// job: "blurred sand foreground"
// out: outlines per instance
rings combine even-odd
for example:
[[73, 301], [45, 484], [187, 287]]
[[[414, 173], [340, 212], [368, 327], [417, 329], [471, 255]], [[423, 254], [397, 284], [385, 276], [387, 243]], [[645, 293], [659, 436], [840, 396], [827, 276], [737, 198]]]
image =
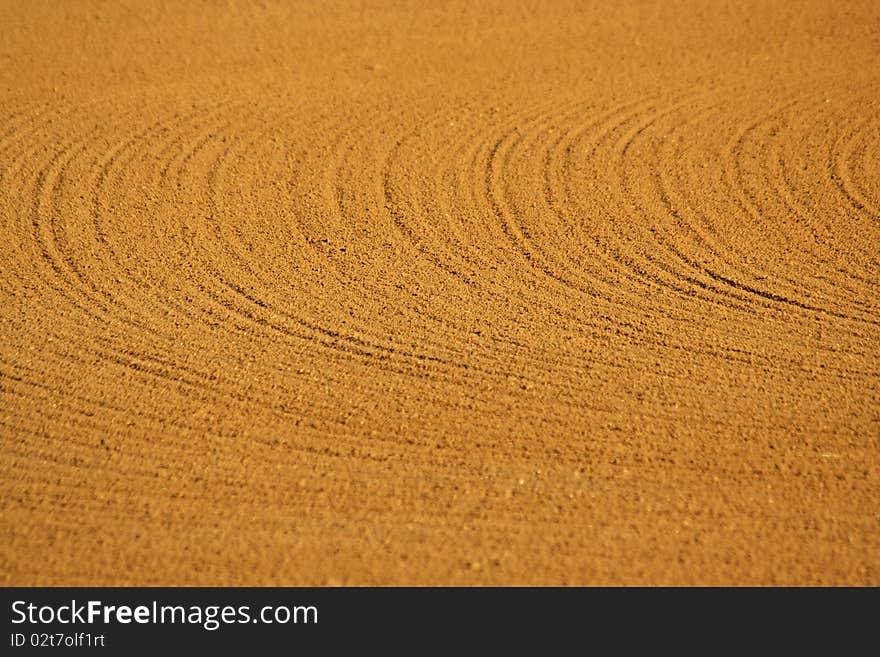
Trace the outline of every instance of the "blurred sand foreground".
[[474, 2], [347, 3], [0, 0], [0, 432], [2, 436], [0, 580], [5, 585], [585, 584], [880, 584], [880, 2]]

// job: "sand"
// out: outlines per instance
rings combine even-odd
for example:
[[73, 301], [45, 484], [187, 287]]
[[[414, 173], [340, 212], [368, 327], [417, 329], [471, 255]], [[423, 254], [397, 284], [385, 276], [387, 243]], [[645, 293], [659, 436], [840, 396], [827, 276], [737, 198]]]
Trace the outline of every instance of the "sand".
[[3, 0], [0, 4], [0, 428], [2, 435], [0, 584], [13, 585], [880, 585], [880, 4], [873, 2], [458, 2], [448, 3], [128, 2]]

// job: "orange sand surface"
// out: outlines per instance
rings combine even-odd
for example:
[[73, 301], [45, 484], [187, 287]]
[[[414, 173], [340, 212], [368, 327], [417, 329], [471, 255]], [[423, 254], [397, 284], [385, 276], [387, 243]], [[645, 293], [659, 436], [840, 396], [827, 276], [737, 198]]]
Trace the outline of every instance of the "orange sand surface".
[[8, 585], [422, 585], [880, 584], [880, 6], [879, 2], [373, 2], [0, 0], [0, 407], [2, 519], [0, 583]]

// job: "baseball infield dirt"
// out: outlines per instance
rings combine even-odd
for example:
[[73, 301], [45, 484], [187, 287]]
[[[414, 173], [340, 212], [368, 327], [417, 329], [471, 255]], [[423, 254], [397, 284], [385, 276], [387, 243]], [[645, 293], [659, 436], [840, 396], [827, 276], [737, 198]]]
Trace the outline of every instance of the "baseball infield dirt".
[[0, 580], [5, 585], [654, 585], [880, 585], [880, 5], [876, 2], [467, 2], [351, 3], [1, 0], [0, 10], [0, 414], [2, 445]]

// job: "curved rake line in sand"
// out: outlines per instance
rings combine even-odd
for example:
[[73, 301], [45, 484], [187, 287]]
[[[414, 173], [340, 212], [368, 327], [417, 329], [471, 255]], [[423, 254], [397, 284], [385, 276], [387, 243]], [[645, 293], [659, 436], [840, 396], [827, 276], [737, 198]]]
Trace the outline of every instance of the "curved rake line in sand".
[[[216, 126], [206, 130], [206, 135], [197, 140], [192, 147], [186, 150], [181, 158], [181, 172], [183, 166], [193, 158], [198, 151], [202, 149], [209, 139], [211, 135], [218, 131]], [[170, 170], [170, 164], [163, 169], [163, 177], [167, 177]], [[136, 363], [129, 363], [129, 366], [137, 368], [141, 366]], [[182, 184], [182, 173], [178, 173], [178, 182]]]
[[[640, 298], [639, 304], [632, 309], [635, 313], [637, 317], [639, 313], [644, 312], [643, 308], [638, 306], [644, 306], [649, 302], [648, 298]], [[622, 302], [618, 301], [620, 308], [620, 312], [626, 313], [626, 302]], [[613, 132], [616, 126], [614, 124], [609, 128], [603, 130], [602, 134], [607, 134]], [[611, 119], [617, 116], [617, 112], [612, 112], [610, 115]], [[638, 102], [634, 105], [631, 104], [626, 107], [638, 107]], [[687, 351], [695, 351], [692, 345]], [[624, 119], [624, 121], [617, 125], [622, 125], [627, 121]], [[580, 130], [582, 134], [589, 131], [584, 130]], [[559, 147], [558, 144], [553, 147], [558, 150]], [[632, 115], [636, 117], [639, 113], [637, 112]], [[614, 301], [613, 296], [610, 300], [610, 301]], [[650, 103], [646, 103], [646, 105], [650, 105]], [[648, 122], [652, 119], [647, 119]]]
[[46, 143], [42, 136], [54, 126], [64, 126], [71, 116], [86, 109], [100, 106], [101, 100], [97, 99], [79, 104], [67, 103], [61, 106], [48, 101], [26, 104], [17, 111], [11, 113], [10, 117], [22, 117], [21, 122], [10, 121], [11, 125], [0, 139], [0, 161], [10, 160], [4, 167], [0, 168], [0, 180], [4, 174], [22, 174], [25, 166], [33, 160], [36, 153], [41, 150], [46, 151]]
[[[41, 274], [36, 275], [75, 307], [89, 315], [105, 321], [117, 319], [140, 330], [150, 330], [147, 326], [137, 324], [125, 318], [119, 318], [111, 310], [115, 301], [106, 291], [102, 291], [89, 280], [65, 247], [65, 235], [72, 222], [72, 217], [61, 204], [59, 197], [65, 182], [66, 172], [78, 156], [87, 151], [90, 140], [97, 132], [99, 128], [94, 128], [84, 137], [63, 142], [61, 148], [38, 173], [34, 183], [33, 204], [31, 212], [31, 229], [34, 242], [63, 287], [57, 287]], [[44, 220], [48, 214], [48, 223]]]
[[[587, 247], [579, 263], [566, 256], [564, 251], [554, 260], [569, 272], [568, 276], [579, 281], [574, 287], [593, 296], [592, 288], [599, 284], [604, 284], [606, 300], [614, 304], [616, 313], [631, 314], [635, 319], [648, 310], [668, 315], [668, 309], [656, 302], [652, 294], [638, 295], [638, 301], [634, 306], [632, 297], [624, 296], [619, 287], [621, 280], [605, 272], [616, 271], [648, 293], [653, 288], [666, 291], [670, 285], [655, 276], [648, 276], [645, 269], [637, 266], [633, 260], [629, 267], [620, 268], [626, 259], [619, 249], [610, 250], [610, 245], [598, 245], [596, 235], [584, 239], [584, 230], [577, 220], [567, 217], [566, 211], [562, 209], [553, 189], [553, 178], [550, 172], [554, 166], [551, 154], [544, 166], [544, 196], [557, 219], [571, 237], [579, 236], [582, 242], [572, 249], [566, 242], [566, 252]], [[588, 137], [594, 145], [590, 152], [595, 154], [595, 147], [618, 129], [647, 112], [646, 117], [637, 123], [635, 130], [642, 130], [654, 123], [655, 102], [646, 100], [632, 104], [627, 104], [611, 112], [598, 124], [602, 127], [597, 133], [592, 130], [593, 126], [577, 127], [572, 131], [563, 131], [563, 135], [549, 151], [557, 154], [570, 151], [575, 143]], [[678, 102], [686, 102], [687, 96], [680, 98]], [[678, 287], [679, 291], [688, 293], [691, 291]], [[583, 288], [584, 280], [591, 288]]]
[[[103, 312], [99, 315], [89, 314], [104, 321], [116, 319], [135, 328], [158, 334], [156, 330], [145, 324], [135, 324], [123, 318], [118, 317], [118, 313], [111, 312], [110, 307], [97, 300], [101, 298], [100, 290], [93, 285], [87, 285], [94, 294], [85, 293], [87, 298]], [[41, 203], [45, 195], [42, 191], [45, 187], [45, 179], [52, 175], [52, 167], [65, 167], [67, 163], [60, 163], [61, 158], [73, 147], [66, 147], [50, 162], [49, 168], [42, 171], [37, 180], [36, 203]], [[36, 241], [41, 244], [44, 254], [48, 254], [50, 250], [63, 250], [57, 245], [61, 242], [56, 231], [52, 231], [54, 239], [50, 239], [52, 247], [38, 238]], [[59, 277], [66, 279], [63, 266], [51, 258], [48, 258], [52, 268]], [[69, 270], [77, 272], [79, 268], [69, 255], [62, 258], [67, 265]], [[63, 181], [59, 178], [53, 185], [52, 193], [56, 198]], [[87, 309], [68, 296], [65, 291], [61, 290], [61, 294], [71, 300], [74, 306], [89, 313]], [[61, 216], [62, 210], [56, 204], [49, 216]], [[142, 365], [134, 362], [128, 362], [127, 365], [136, 369], [142, 368]], [[118, 347], [113, 358], [120, 358]], [[68, 163], [76, 154], [71, 154], [67, 159]], [[76, 278], [84, 279], [81, 273]], [[134, 140], [129, 140], [126, 144], [134, 143]], [[174, 380], [173, 374], [168, 380]], [[39, 210], [35, 211], [39, 214]]]
[[[185, 155], [184, 162], [188, 161], [187, 157]], [[189, 158], [190, 160], [192, 156], [190, 154]], [[206, 141], [204, 138], [203, 140], [203, 144], [205, 140]], [[120, 148], [119, 150], [121, 150]]]
[[[248, 292], [240, 285], [224, 279], [224, 273], [213, 267], [212, 275], [236, 295], [247, 302], [244, 306], [214, 298], [231, 310], [251, 321], [291, 337], [313, 340], [316, 335], [320, 344], [329, 348], [342, 351], [347, 356], [356, 355], [371, 359], [387, 360], [401, 354], [405, 358], [442, 362], [429, 356], [408, 353], [388, 345], [345, 334], [338, 330], [324, 328], [315, 323], [293, 315], [280, 308], [269, 309], [267, 303]], [[263, 315], [266, 308], [275, 314], [308, 330], [312, 334], [290, 333], [284, 324], [271, 323]], [[229, 255], [232, 262], [243, 262], [240, 257], [241, 251], [224, 247]], [[246, 268], [245, 279], [254, 282], [254, 273]], [[251, 144], [259, 140], [260, 136], [253, 136], [248, 140]], [[212, 209], [216, 211], [216, 201], [211, 201]], [[213, 176], [218, 176], [220, 171], [218, 166]], [[227, 244], [222, 239], [218, 243]], [[212, 192], [209, 197], [215, 197]]]
[[251, 300], [255, 303], [259, 300]]
[[[669, 173], [687, 161], [683, 149], [686, 141], [682, 139], [664, 140], [678, 143], [671, 149], [658, 149], [654, 170], [659, 172], [655, 179], [658, 186], [658, 192], [669, 212], [677, 217], [676, 226], [684, 231], [692, 231], [703, 251], [710, 255], [710, 260], [718, 261], [722, 268], [720, 273], [727, 269], [733, 273], [728, 276], [744, 280], [753, 286], [762, 284], [769, 277], [784, 284], [793, 290], [791, 294], [798, 294], [794, 290], [800, 290], [801, 294], [808, 293], [802, 282], [783, 273], [765, 271], [749, 263], [750, 258], [739, 249], [734, 241], [726, 239], [713, 215], [723, 216], [729, 211], [717, 203], [712, 204], [713, 212], [704, 206], [713, 200], [697, 191], [701, 189], [696, 179], [691, 185], [674, 184]], [[700, 117], [690, 114], [689, 120], [676, 126], [676, 130], [691, 126]], [[677, 240], [675, 231], [665, 231], [665, 239]], [[828, 291], [837, 291], [834, 286], [828, 285]], [[715, 120], [724, 120], [722, 115]], [[734, 215], [728, 222], [736, 220]]]
[[[558, 280], [558, 276], [554, 273], [548, 280], [562, 285], [561, 289], [568, 295], [574, 294], [572, 301], [576, 306], [583, 307], [578, 299], [585, 295], [593, 301], [599, 300], [612, 303], [621, 306], [620, 302], [615, 297], [613, 291], [609, 290], [610, 294], [603, 298], [597, 295], [592, 287], [588, 288], [573, 286], [570, 281], [563, 282]], [[642, 328], [623, 321], [622, 328], [618, 326], [618, 331], [628, 332], [633, 339], [643, 332]], [[575, 314], [562, 314], [566, 317], [570, 318], [574, 325], [590, 323], [582, 311]], [[610, 318], [606, 315], [599, 315], [600, 322], [592, 324], [598, 327], [607, 326]], [[535, 249], [535, 245], [529, 244], [529, 254]], [[590, 281], [590, 285], [594, 286], [595, 279]], [[539, 117], [536, 122], [542, 121], [544, 117]], [[615, 116], [617, 112], [612, 112], [611, 117]], [[517, 250], [522, 253], [521, 245]], [[499, 211], [496, 205], [495, 214]], [[509, 213], [513, 216], [517, 213]], [[545, 263], [544, 269], [548, 268]], [[545, 276], [547, 272], [542, 272]]]
[[[419, 121], [416, 126], [395, 137], [394, 142], [380, 166], [381, 190], [384, 205], [397, 229], [404, 238], [430, 265], [438, 270], [458, 287], [445, 293], [453, 294], [452, 301], [460, 297], [464, 301], [476, 294], [485, 295], [486, 290], [500, 290], [491, 276], [476, 281], [477, 272], [487, 261], [476, 253], [469, 253], [466, 248], [457, 253], [443, 232], [455, 230], [455, 225], [436, 219], [451, 216], [442, 207], [436, 210], [411, 205], [403, 206], [397, 201], [398, 196], [406, 204], [410, 199], [396, 192], [391, 172], [396, 168], [404, 168], [403, 160], [397, 165], [402, 149], [411, 142], [421, 146], [420, 135], [448, 123], [457, 113], [434, 115], [429, 121]], [[444, 340], [448, 343], [451, 338], [463, 346], [455, 350], [460, 353], [474, 342], [484, 345], [489, 337], [480, 335], [473, 337], [468, 327], [453, 323], [434, 313], [429, 317], [445, 331]], [[434, 168], [434, 178], [442, 168], [442, 155], [447, 150], [441, 148], [439, 153], [431, 151], [430, 155], [437, 164]], [[515, 347], [505, 339], [494, 340], [493, 350]], [[496, 297], [506, 302], [510, 294], [505, 290]], [[419, 176], [419, 180], [424, 180], [431, 185], [432, 178], [427, 176]], [[421, 216], [428, 220], [416, 224], [415, 219]], [[406, 122], [406, 117], [395, 118], [397, 123]], [[442, 248], [431, 247], [430, 244], [441, 244]], [[461, 148], [454, 147], [452, 151], [457, 152]], [[471, 270], [469, 274], [462, 273]]]
[[[252, 309], [255, 305], [270, 310], [277, 315], [298, 323], [313, 332], [321, 334], [335, 346], [348, 343], [362, 355], [369, 357], [383, 356], [382, 357], [399, 355], [406, 358], [437, 363], [442, 363], [442, 360], [429, 355], [411, 352], [395, 342], [392, 335], [372, 335], [368, 332], [360, 335], [346, 333], [337, 329], [325, 328], [313, 321], [292, 314], [280, 307], [274, 306], [246, 291], [241, 285], [227, 281], [226, 284], [238, 294], [246, 299]], [[243, 250], [233, 247], [226, 249], [231, 261], [240, 264], [244, 270], [244, 279], [250, 284], [259, 283], [262, 290], [267, 293], [271, 291], [272, 286], [264, 282], [241, 256]], [[249, 141], [250, 145], [260, 141], [260, 135], [254, 135]], [[273, 123], [266, 120], [267, 125]]]
[[[252, 298], [248, 300], [250, 300], [252, 304], [259, 305], [266, 303], [256, 298]], [[245, 294], [243, 289], [240, 288], [236, 291], [240, 294], [244, 293], [246, 297], [250, 295]], [[337, 338], [340, 337], [334, 333], [334, 334], [329, 337]], [[412, 357], [412, 354], [405, 354], [409, 357]], [[469, 366], [469, 369], [476, 369], [474, 368]], [[309, 327], [314, 329], [315, 327], [311, 326]], [[378, 345], [381, 346], [385, 345]]]
[[[666, 293], [671, 292], [683, 299], [688, 298], [711, 303], [729, 309], [738, 309], [748, 312], [748, 308], [740, 303], [743, 299], [729, 293], [721, 293], [725, 298], [720, 298], [695, 284], [693, 277], [684, 274], [656, 256], [638, 247], [639, 242], [629, 233], [620, 233], [616, 220], [612, 219], [605, 224], [603, 235], [592, 234], [590, 238], [597, 251], [612, 259], [627, 279], [648, 290]], [[601, 148], [611, 148], [610, 163], [612, 178], [606, 191], [621, 198], [613, 207], [606, 210], [612, 217], [620, 214], [619, 208], [628, 208], [629, 212], [635, 212], [645, 220], [649, 217], [639, 213], [639, 207], [635, 204], [631, 185], [627, 185], [627, 168], [624, 162], [628, 152], [639, 141], [642, 134], [654, 125], [659, 118], [678, 111], [679, 106], [674, 104], [658, 111], [657, 103], [651, 103], [646, 113], [639, 111], [625, 117], [591, 145], [588, 155], [591, 160], [601, 160]], [[578, 198], [566, 185], [568, 199]], [[686, 97], [678, 99], [682, 106], [686, 106], [690, 98]], [[669, 314], [668, 303], [657, 312]], [[622, 135], [613, 138], [618, 129], [623, 129]], [[692, 316], [698, 316], [698, 310], [691, 310]], [[683, 309], [676, 309], [673, 313], [681, 313]], [[657, 238], [653, 234], [649, 239], [653, 241]]]
[[[580, 328], [585, 325], [583, 314], [573, 315], [571, 317], [574, 326]], [[518, 117], [515, 117], [507, 123], [510, 125], [515, 125], [522, 123], [522, 119]], [[598, 328], [601, 328], [602, 324], [594, 323], [592, 324]], [[550, 309], [559, 312], [557, 308], [553, 307]], [[553, 104], [544, 103], [544, 104], [549, 106]], [[479, 148], [474, 151], [479, 153]], [[597, 337], [601, 337], [601, 333]], [[581, 358], [581, 364], [583, 361]]]
[[[161, 378], [165, 378], [170, 382], [187, 385], [200, 387], [207, 391], [211, 389], [206, 383], [198, 381], [187, 380], [186, 377], [181, 378], [179, 373], [187, 369], [175, 365], [174, 370], [170, 373], [163, 369], [158, 371], [144, 364], [144, 360], [152, 360], [141, 352], [135, 352], [131, 350], [124, 350], [121, 353], [117, 347], [113, 352], [101, 352], [95, 349], [94, 352], [105, 358], [110, 358], [127, 368], [143, 372], [148, 372], [153, 375]], [[50, 166], [55, 165], [59, 159], [71, 149], [68, 148], [63, 150], [50, 164]], [[136, 142], [137, 138], [124, 142], [119, 148], [120, 151]], [[107, 306], [99, 305], [105, 315], [112, 316]], [[60, 267], [54, 267], [59, 276], [64, 276]], [[135, 358], [135, 360], [130, 359], [126, 360], [122, 355], [123, 353]], [[53, 188], [53, 192], [57, 194], [60, 183]], [[38, 181], [38, 187], [42, 187], [42, 177]], [[75, 263], [69, 266], [74, 270], [77, 269]], [[76, 156], [74, 154], [67, 159], [71, 159]], [[170, 363], [160, 363], [166, 366]], [[69, 258], [66, 259], [70, 265]], [[98, 180], [103, 180], [100, 176]], [[97, 290], [93, 286], [92, 290]], [[65, 163], [59, 166], [65, 166]], [[111, 162], [115, 158], [111, 158]], [[94, 302], [94, 298], [90, 299]], [[238, 401], [245, 401], [241, 399]], [[100, 191], [100, 185], [98, 191]]]
[[581, 319], [582, 321], [582, 318], [578, 318], [574, 321], [577, 321], [577, 319]]
[[[564, 141], [561, 143], [566, 143]], [[559, 146], [555, 147], [558, 148], [558, 147]], [[760, 326], [760, 324], [757, 325]]]
[[[752, 292], [751, 289], [723, 280], [685, 256], [663, 241], [662, 235], [653, 232], [651, 241], [663, 248], [674, 257], [671, 261], [645, 250], [637, 253], [639, 258], [649, 264], [650, 269], [657, 270], [686, 283], [691, 291], [697, 292], [697, 297], [732, 309], [741, 307], [740, 303], [746, 299], [740, 292]], [[622, 144], [618, 142], [616, 149], [620, 159], [620, 175], [621, 189], [633, 210], [649, 224], [653, 225], [651, 209], [644, 205], [635, 192], [635, 184], [628, 173], [633, 169], [626, 165], [627, 155], [648, 129], [654, 127], [658, 120], [678, 110], [675, 106], [667, 113], [653, 116], [650, 120], [638, 125], [636, 129], [627, 133]], [[726, 283], [732, 289], [720, 288], [711, 281]], [[683, 262], [688, 267], [682, 271], [676, 265]], [[708, 278], [696, 277], [694, 273], [702, 274]], [[658, 271], [657, 280], [663, 280]], [[681, 220], [673, 214], [674, 218]], [[747, 313], [753, 311], [746, 309]]]
[[[860, 214], [865, 214], [876, 223], [880, 223], [880, 197], [873, 197], [865, 184], [859, 182], [857, 173], [864, 165], [868, 150], [871, 145], [880, 150], [880, 126], [877, 116], [880, 111], [875, 98], [866, 94], [857, 98], [856, 102], [861, 106], [873, 107], [873, 112], [869, 111], [868, 116], [857, 122], [849, 133], [843, 133], [841, 137], [847, 139], [842, 148], [838, 149], [838, 157], [829, 160], [829, 167], [833, 174], [833, 180], [838, 190]], [[828, 149], [831, 157], [832, 149]], [[876, 259], [873, 264], [877, 264]]]
[[[765, 125], [768, 118], [762, 120], [754, 121], [739, 133], [733, 149], [732, 158], [734, 165], [731, 171], [730, 184], [744, 203], [746, 209], [752, 219], [777, 234], [776, 244], [789, 244], [789, 235], [776, 229], [774, 224], [764, 222], [762, 209], [764, 205], [756, 192], [752, 191], [745, 181], [747, 176], [744, 171], [743, 158], [749, 139], [754, 133]], [[853, 263], [846, 253], [841, 253], [828, 238], [833, 236], [829, 225], [824, 236], [813, 233], [814, 238], [820, 242], [820, 246], [829, 250], [831, 254], [842, 260], [841, 264], [846, 263], [845, 267], [838, 266], [842, 273], [855, 280], [861, 280], [864, 276], [853, 273], [851, 268], [858, 263]], [[787, 189], [775, 186], [786, 207], [794, 212], [802, 224], [809, 227], [814, 226], [814, 212], [796, 202], [791, 192], [791, 186]], [[772, 112], [777, 113], [797, 106], [802, 100], [795, 98], [783, 106], [775, 108]], [[772, 143], [772, 139], [754, 137], [755, 144]], [[819, 93], [811, 96], [819, 98]], [[838, 233], [841, 227], [836, 227]]]
[[[670, 310], [667, 304], [658, 304], [650, 292], [672, 290], [686, 296], [693, 296], [694, 291], [653, 275], [635, 260], [625, 255], [617, 246], [595, 234], [587, 234], [579, 223], [569, 216], [567, 207], [558, 200], [554, 192], [547, 193], [547, 185], [554, 185], [550, 176], [550, 182], [545, 182], [545, 198], [563, 225], [574, 226], [573, 234], [579, 237], [583, 245], [589, 249], [589, 259], [583, 257], [582, 262], [602, 262], [602, 267], [585, 270], [593, 281], [600, 280], [607, 283], [610, 291], [620, 283], [620, 278], [610, 278], [606, 271], [616, 271], [648, 294], [640, 295], [636, 306], [641, 313], [648, 309], [666, 315], [672, 320], [681, 309]], [[599, 161], [598, 148], [618, 131], [632, 121], [640, 119], [621, 139], [618, 149], [626, 148], [627, 144], [656, 120], [656, 100], [647, 99], [634, 105], [628, 104], [611, 112], [601, 130], [595, 134], [589, 129], [577, 128], [565, 132], [551, 152], [567, 153], [577, 149], [580, 141], [586, 139], [590, 145], [587, 155], [589, 160]], [[616, 301], [624, 313], [623, 306], [633, 303], [630, 297], [622, 297]], [[567, 200], [578, 197], [570, 190], [570, 180], [564, 187]], [[545, 167], [546, 172], [553, 170], [553, 156]], [[687, 102], [688, 95], [679, 96], [678, 102]], [[580, 212], [590, 215], [589, 208], [583, 208]], [[673, 112], [674, 107], [660, 113]]]
[[[716, 293], [729, 294], [729, 290], [719, 289], [715, 283], [721, 283], [740, 292], [745, 292], [767, 300], [785, 304], [805, 310], [821, 313], [839, 318], [874, 324], [874, 320], [855, 317], [793, 299], [746, 284], [737, 281], [713, 271], [698, 263], [673, 247], [668, 247], [670, 251], [679, 260], [688, 265], [691, 270], [699, 272], [709, 277], [710, 281], [700, 279], [688, 274], [679, 274], [686, 280], [693, 285]], [[626, 146], [621, 152], [625, 158], [627, 150], [641, 133], [643, 128], [638, 133], [632, 136], [632, 141], [628, 141]], [[651, 210], [639, 204], [638, 210], [647, 220], [651, 215]], [[656, 265], [672, 274], [677, 274], [676, 270], [670, 269], [663, 261], [658, 261]], [[624, 189], [629, 197], [633, 198], [633, 186], [624, 184]], [[672, 214], [679, 222], [683, 223], [681, 217], [674, 213]], [[627, 171], [627, 167], [623, 166], [620, 170]], [[669, 211], [668, 200], [665, 205]]]
[[[107, 305], [104, 301], [79, 288], [75, 281], [78, 277], [76, 270], [70, 271], [69, 257], [59, 250], [54, 198], [58, 185], [58, 171], [63, 169], [76, 155], [76, 150], [85, 150], [88, 137], [77, 142], [69, 142], [63, 145], [49, 161], [45, 167], [40, 169], [36, 177], [29, 215], [30, 242], [35, 246], [48, 271], [52, 272], [58, 284], [53, 284], [45, 273], [37, 273], [38, 279], [42, 279], [46, 287], [53, 290], [57, 295], [67, 300], [75, 309], [83, 312], [89, 318], [101, 321], [111, 314]], [[92, 130], [91, 137], [98, 133], [98, 128]], [[36, 272], [42, 268], [34, 268]]]
[[[455, 244], [449, 241], [441, 230], [431, 230], [430, 226], [436, 217], [447, 218], [452, 223], [438, 222], [445, 230], [465, 235], [468, 230], [463, 222], [456, 226], [452, 219], [455, 209], [440, 203], [436, 209], [422, 208], [421, 213], [428, 221], [418, 222], [419, 208], [411, 208], [410, 217], [396, 209], [391, 190], [390, 166], [395, 158], [394, 152], [403, 146], [412, 135], [404, 135], [396, 144], [388, 159], [389, 165], [382, 174], [386, 205], [392, 212], [396, 226], [411, 244], [421, 252], [440, 270], [462, 284], [462, 301], [477, 295], [505, 307], [511, 302], [509, 289], [497, 277], [508, 261], [490, 257], [483, 252], [497, 254], [503, 246], [488, 238], [484, 243], [477, 234], [468, 242]], [[456, 156], [451, 162], [455, 163], [463, 158], [458, 153], [470, 160], [469, 153], [478, 158], [482, 141], [467, 137], [454, 144], [452, 151]], [[550, 313], [559, 312], [558, 306], [537, 295], [528, 295], [529, 303], [536, 310]], [[492, 349], [516, 348], [517, 344], [505, 336], [496, 341], [493, 336], [476, 335], [475, 341], [484, 346], [489, 339], [493, 339]], [[441, 325], [453, 329], [454, 335], [467, 344], [469, 326], [449, 325], [449, 321], [439, 321]], [[600, 328], [594, 323], [581, 321], [576, 327], [585, 333]], [[449, 121], [444, 115], [427, 124], [427, 128], [435, 128]], [[435, 177], [443, 177], [442, 165], [437, 164]], [[435, 196], [443, 197], [443, 186], [436, 188]], [[508, 120], [508, 124], [515, 124], [521, 120], [517, 117]], [[521, 281], [526, 272], [519, 270], [516, 275]], [[483, 215], [479, 207], [473, 214]], [[593, 332], [593, 337], [601, 337], [599, 333]], [[410, 224], [420, 229], [418, 234]], [[430, 192], [425, 194], [426, 199], [432, 196]], [[430, 247], [432, 243], [443, 246]], [[456, 249], [460, 245], [461, 253]], [[468, 274], [461, 273], [470, 270]]]
[[[836, 256], [838, 265], [846, 265], [848, 269], [860, 267], [865, 270], [861, 275], [850, 272], [859, 283], [866, 284], [865, 274], [870, 275], [871, 268], [865, 269], [860, 260], [864, 257], [874, 258], [876, 266], [876, 253], [860, 248], [859, 241], [865, 231], [852, 231], [852, 213], [838, 203], [834, 203], [829, 207], [817, 204], [809, 205], [801, 198], [805, 185], [798, 185], [792, 178], [793, 171], [785, 151], [780, 151], [775, 158], [770, 158], [771, 166], [775, 165], [778, 174], [770, 177], [785, 205], [801, 222], [812, 227], [820, 222], [824, 232], [817, 246], [824, 251], [829, 251]], [[800, 129], [801, 135], [810, 135], [815, 129], [816, 123], [807, 112], [811, 108], [820, 108], [825, 104], [818, 101], [825, 95], [817, 92], [809, 98], [809, 109], [800, 112], [787, 123], [800, 127], [801, 122], [807, 125]], [[813, 196], [818, 196], [821, 203], [826, 195], [820, 193], [828, 184], [829, 178], [834, 179], [834, 167], [830, 163], [821, 170], [821, 187], [808, 189]], [[839, 138], [822, 139], [833, 150]], [[838, 247], [842, 237], [845, 241], [846, 251]], [[779, 140], [770, 140], [771, 148], [776, 146]], [[807, 103], [805, 99], [794, 106], [798, 107]], [[839, 95], [844, 96], [848, 90], [844, 87]], [[814, 165], [808, 169], [817, 169]], [[842, 136], [846, 133], [837, 132]]]
[[[390, 188], [390, 169], [386, 168], [382, 176], [386, 206], [392, 213], [396, 225], [407, 240], [438, 268], [473, 290], [468, 290], [463, 298], [467, 299], [468, 295], [479, 294], [483, 297], [487, 293], [500, 304], [505, 305], [510, 301], [510, 290], [500, 285], [494, 274], [506, 263], [482, 255], [482, 251], [497, 252], [492, 242], [483, 245], [478, 254], [450, 252], [452, 246], [448, 240], [436, 231], [425, 230], [425, 223], [430, 223], [435, 216], [451, 217], [452, 209], [447, 210], [442, 205], [435, 211], [425, 210], [429, 222], [414, 223], [419, 216], [414, 208], [411, 212], [413, 216], [410, 220], [420, 228], [423, 237], [419, 237], [405, 221], [406, 217], [402, 212], [395, 209]], [[582, 320], [573, 324], [579, 332], [601, 339], [601, 324]], [[560, 312], [558, 306], [549, 303], [544, 299], [539, 297], [529, 299], [539, 309], [549, 312]], [[478, 283], [474, 280], [467, 280], [458, 270], [473, 268], [472, 278], [480, 268], [488, 274]], [[456, 148], [452, 151], [479, 154], [481, 142], [475, 142], [475, 146], [468, 146], [469, 140], [465, 138], [463, 147]], [[389, 166], [395, 158], [394, 151], [403, 146], [411, 135], [405, 135], [397, 141], [388, 159]], [[493, 350], [517, 347], [507, 339], [503, 338], [493, 344]], [[448, 121], [444, 115], [429, 123], [427, 127], [434, 127]], [[465, 335], [468, 329], [453, 325], [454, 335]], [[427, 246], [432, 241], [447, 247], [434, 250]], [[478, 336], [475, 340], [484, 345], [489, 336]], [[517, 117], [508, 120], [508, 124], [516, 124], [522, 120]], [[449, 321], [439, 322], [444, 326], [449, 326]], [[451, 266], [446, 262], [459, 262]], [[524, 272], [519, 271], [520, 278]], [[478, 243], [475, 237], [474, 244]]]

